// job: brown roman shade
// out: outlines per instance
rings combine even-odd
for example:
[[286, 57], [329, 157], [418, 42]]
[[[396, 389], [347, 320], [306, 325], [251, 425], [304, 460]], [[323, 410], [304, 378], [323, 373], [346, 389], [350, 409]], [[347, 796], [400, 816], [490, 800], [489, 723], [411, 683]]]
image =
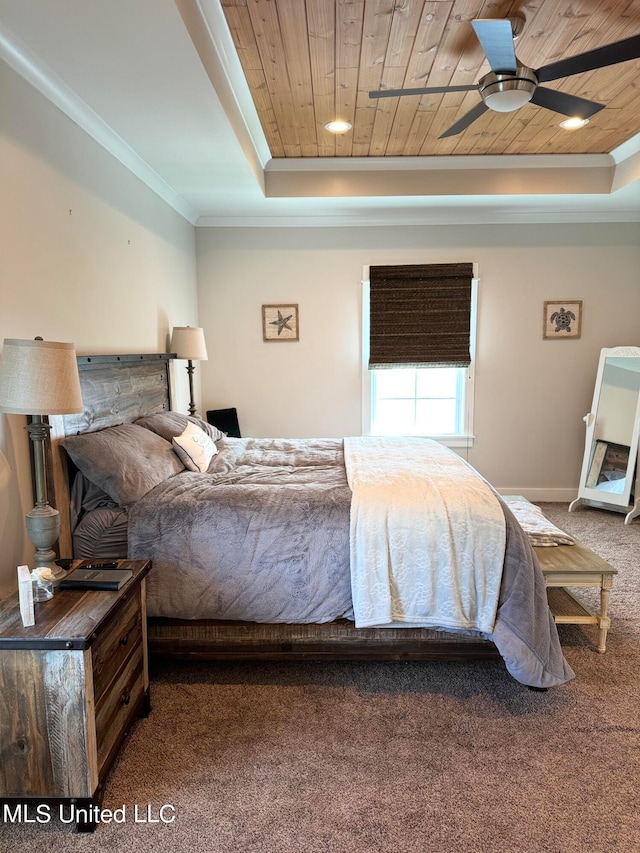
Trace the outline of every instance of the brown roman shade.
[[470, 332], [472, 263], [387, 266], [370, 266], [370, 347], [369, 368], [416, 367], [457, 367], [470, 365]]

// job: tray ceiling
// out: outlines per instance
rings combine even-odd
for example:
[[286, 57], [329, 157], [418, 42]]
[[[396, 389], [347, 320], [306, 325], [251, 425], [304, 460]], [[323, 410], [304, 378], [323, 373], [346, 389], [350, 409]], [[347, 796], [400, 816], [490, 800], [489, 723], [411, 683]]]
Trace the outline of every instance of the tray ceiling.
[[[529, 103], [510, 115], [487, 112], [459, 136], [439, 140], [439, 135], [479, 100], [478, 92], [371, 100], [370, 89], [475, 83], [489, 67], [470, 23], [475, 19], [522, 15], [527, 21], [515, 47], [519, 60], [535, 67], [640, 34], [640, 0], [525, 0], [519, 3], [482, 0], [138, 0], [80, 3], [76, 0], [4, 0], [0, 7], [0, 80], [21, 104], [29, 100], [10, 76], [8, 65], [186, 218], [201, 225], [436, 224], [466, 222], [640, 221], [640, 61], [636, 60], [545, 84], [607, 105], [581, 131], [561, 131], [559, 116]], [[323, 124], [337, 117], [349, 119], [354, 129], [342, 136], [330, 136]], [[21, 119], [7, 111], [4, 126], [11, 135], [14, 117], [19, 145]]]

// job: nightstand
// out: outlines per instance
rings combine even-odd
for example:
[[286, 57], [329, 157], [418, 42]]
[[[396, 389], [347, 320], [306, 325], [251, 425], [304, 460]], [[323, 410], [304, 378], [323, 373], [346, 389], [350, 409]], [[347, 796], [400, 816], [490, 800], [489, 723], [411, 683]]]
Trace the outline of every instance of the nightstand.
[[[136, 717], [149, 712], [149, 685], [146, 622], [145, 578], [151, 567], [150, 561], [120, 561], [118, 567], [132, 569], [133, 577], [118, 591], [86, 590], [59, 590], [51, 600], [35, 604], [36, 625], [24, 628], [20, 615], [17, 593], [0, 604], [0, 800], [35, 808], [37, 803], [74, 801], [77, 809], [91, 813], [101, 804], [104, 780], [126, 734]], [[96, 822], [80, 818], [76, 823], [78, 831], [92, 831]]]

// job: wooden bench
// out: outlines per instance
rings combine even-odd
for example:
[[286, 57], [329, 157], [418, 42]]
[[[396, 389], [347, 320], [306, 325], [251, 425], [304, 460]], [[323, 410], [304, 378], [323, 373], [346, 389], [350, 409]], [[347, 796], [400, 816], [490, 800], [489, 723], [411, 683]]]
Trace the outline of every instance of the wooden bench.
[[[598, 626], [598, 652], [604, 653], [606, 648], [606, 638], [610, 622], [608, 611], [610, 593], [617, 570], [587, 547], [576, 541], [576, 545], [561, 545], [553, 547], [536, 547], [535, 551], [547, 585], [547, 593], [550, 607], [557, 624], [593, 624]], [[600, 589], [600, 609], [596, 615], [590, 611], [571, 594], [566, 587], [579, 588], [591, 587]]]

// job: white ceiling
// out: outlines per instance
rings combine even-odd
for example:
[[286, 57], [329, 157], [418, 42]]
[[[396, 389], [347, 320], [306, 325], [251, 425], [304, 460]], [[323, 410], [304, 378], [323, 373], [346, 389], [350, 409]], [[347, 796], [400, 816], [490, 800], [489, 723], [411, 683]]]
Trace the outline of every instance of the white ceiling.
[[271, 161], [218, 0], [0, 0], [0, 56], [141, 178], [189, 221], [202, 225], [337, 225], [565, 221], [640, 221], [640, 140], [631, 140], [610, 155], [511, 157], [402, 158], [397, 160]]

